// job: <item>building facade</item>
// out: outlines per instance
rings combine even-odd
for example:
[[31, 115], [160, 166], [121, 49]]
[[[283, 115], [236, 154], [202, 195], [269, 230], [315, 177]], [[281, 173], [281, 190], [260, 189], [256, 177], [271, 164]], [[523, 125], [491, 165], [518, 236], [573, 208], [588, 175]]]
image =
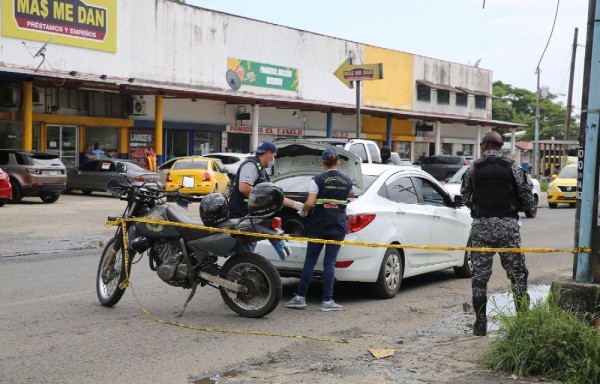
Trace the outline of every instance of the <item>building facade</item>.
[[[249, 152], [261, 138], [293, 137], [304, 138], [315, 137], [366, 138], [390, 145], [403, 156], [416, 160], [421, 153], [478, 155], [478, 144], [482, 135], [494, 127], [516, 127], [511, 123], [491, 120], [492, 72], [484, 69], [363, 44], [169, 1], [67, 0], [20, 0], [1, 2], [0, 69], [0, 148], [49, 151], [59, 154], [68, 167], [77, 167], [83, 146], [98, 143], [112, 156], [140, 159], [147, 146], [155, 146], [160, 162], [167, 154], [184, 155], [227, 150]], [[349, 88], [332, 74], [348, 57], [356, 64], [382, 63], [383, 80], [360, 81], [360, 121], [356, 122], [356, 88]]]

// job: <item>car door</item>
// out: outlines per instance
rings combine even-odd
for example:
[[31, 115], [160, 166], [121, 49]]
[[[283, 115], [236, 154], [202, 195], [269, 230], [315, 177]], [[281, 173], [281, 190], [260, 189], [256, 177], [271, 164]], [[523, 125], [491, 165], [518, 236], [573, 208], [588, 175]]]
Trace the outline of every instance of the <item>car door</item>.
[[[380, 191], [379, 194], [387, 198], [390, 202], [390, 210], [393, 216], [393, 221], [403, 243], [413, 245], [430, 245], [431, 229], [431, 222], [429, 216], [429, 210], [424, 207], [419, 201], [418, 192], [410, 176], [404, 175], [396, 175], [389, 178]], [[411, 268], [416, 268], [428, 265], [429, 250], [415, 249], [405, 249], [404, 252], [407, 266]]]
[[[421, 196], [423, 207], [427, 210], [430, 219], [431, 235], [431, 245], [444, 246], [466, 246], [469, 230], [470, 232], [470, 223], [465, 218], [468, 213], [463, 209], [458, 209], [454, 207], [448, 194], [436, 183], [424, 177], [415, 176], [414, 181], [417, 186]], [[436, 264], [452, 262], [463, 259], [465, 251], [436, 250], [432, 250], [429, 256], [429, 264]]]
[[98, 170], [94, 176], [94, 184], [93, 188], [97, 191], [105, 191], [106, 185], [111, 178], [118, 175], [116, 171], [116, 164], [110, 161], [101, 161], [100, 166]]
[[80, 189], [93, 190], [93, 185], [94, 175], [96, 174], [101, 162], [100, 160], [90, 160], [75, 170], [70, 173], [68, 177], [68, 189]]

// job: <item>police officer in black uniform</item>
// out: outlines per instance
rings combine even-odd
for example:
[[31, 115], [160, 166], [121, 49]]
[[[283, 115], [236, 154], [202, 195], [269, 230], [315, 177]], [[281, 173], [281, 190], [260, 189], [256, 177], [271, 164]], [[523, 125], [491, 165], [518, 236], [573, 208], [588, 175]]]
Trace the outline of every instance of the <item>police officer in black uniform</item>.
[[[525, 211], [533, 207], [532, 183], [523, 170], [514, 161], [503, 156], [501, 149], [503, 144], [502, 136], [496, 132], [489, 132], [484, 135], [481, 145], [483, 157], [474, 162], [465, 173], [460, 191], [466, 204], [470, 209], [473, 219], [470, 238], [472, 247], [509, 248], [520, 248], [521, 239], [519, 231], [520, 225], [519, 211]], [[477, 336], [485, 336], [487, 329], [486, 307], [487, 303], [487, 285], [492, 273], [492, 267], [494, 252], [472, 252], [471, 257], [473, 268], [472, 284], [473, 304], [476, 316], [473, 333]], [[528, 271], [525, 264], [525, 255], [520, 252], [507, 253], [501, 252], [500, 257], [501, 263], [511, 282], [517, 312], [524, 312], [529, 307], [529, 297], [527, 293], [527, 285]]]
[[[308, 198], [299, 214], [304, 217], [312, 209], [307, 221], [308, 237], [339, 241], [343, 240], [347, 231], [346, 205], [348, 197], [353, 197], [352, 186], [352, 180], [338, 171], [339, 157], [335, 149], [329, 148], [322, 152], [322, 165], [325, 172], [314, 177], [309, 188]], [[333, 301], [333, 292], [335, 263], [341, 245], [326, 244], [323, 265], [323, 300], [320, 311], [340, 311], [343, 307]], [[289, 308], [302, 309], [306, 307], [305, 298], [314, 269], [324, 244], [308, 242], [306, 256], [299, 287], [294, 298], [284, 305]]]
[[[240, 218], [248, 215], [248, 209], [247, 198], [258, 183], [271, 181], [265, 169], [274, 166], [277, 149], [274, 143], [267, 140], [260, 142], [255, 152], [255, 156], [249, 158], [242, 163], [237, 172], [232, 186], [232, 190], [229, 202], [229, 218]], [[236, 246], [232, 253], [253, 253], [256, 246], [256, 241]], [[285, 198], [282, 205], [298, 210], [302, 209], [304, 204]]]

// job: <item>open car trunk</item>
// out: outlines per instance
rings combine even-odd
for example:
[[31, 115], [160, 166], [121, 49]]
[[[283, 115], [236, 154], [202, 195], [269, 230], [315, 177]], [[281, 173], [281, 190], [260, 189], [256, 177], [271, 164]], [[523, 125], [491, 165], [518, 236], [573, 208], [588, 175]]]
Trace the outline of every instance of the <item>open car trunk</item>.
[[[287, 139], [275, 142], [278, 148], [275, 165], [271, 170], [271, 181], [282, 188], [287, 198], [304, 203], [307, 199], [310, 182], [313, 177], [323, 172], [321, 161], [322, 152], [328, 148], [333, 148], [337, 151], [340, 161], [339, 171], [352, 179], [354, 189], [359, 190], [363, 184], [360, 158], [349, 151], [326, 144], [300, 139]], [[294, 209], [285, 207], [275, 215], [282, 218], [284, 233], [294, 236], [306, 236], [305, 224], [308, 218], [300, 217]]]

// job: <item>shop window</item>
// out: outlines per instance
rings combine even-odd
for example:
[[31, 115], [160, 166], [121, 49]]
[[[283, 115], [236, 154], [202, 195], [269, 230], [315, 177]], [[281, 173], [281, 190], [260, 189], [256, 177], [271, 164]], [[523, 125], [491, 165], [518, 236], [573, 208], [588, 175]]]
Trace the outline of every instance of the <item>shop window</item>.
[[437, 104], [444, 105], [449, 105], [450, 97], [450, 92], [446, 90], [442, 90], [438, 89], [437, 92]]
[[486, 109], [486, 104], [487, 98], [484, 96], [475, 95], [475, 108], [478, 109]]
[[417, 100], [422, 101], [430, 102], [431, 98], [431, 90], [429, 87], [419, 84], [417, 84]]
[[220, 132], [207, 132], [193, 131], [193, 155], [202, 155], [207, 154], [213, 152], [219, 152], [220, 148]]
[[452, 155], [452, 143], [442, 143], [441, 146], [441, 154], [446, 155]]
[[456, 105], [459, 106], [467, 106], [468, 100], [468, 95], [465, 93], [457, 92], [456, 95]]
[[119, 154], [118, 139], [119, 133], [119, 129], [112, 128], [108, 127], [94, 127], [88, 126], [85, 130], [86, 145], [94, 146], [95, 143], [99, 143], [102, 150], [104, 150], [106, 156], [118, 158]]
[[[20, 121], [0, 121], [0, 148], [7, 149], [23, 149], [23, 123]], [[39, 150], [39, 123], [34, 123], [32, 129], [32, 150]]]

